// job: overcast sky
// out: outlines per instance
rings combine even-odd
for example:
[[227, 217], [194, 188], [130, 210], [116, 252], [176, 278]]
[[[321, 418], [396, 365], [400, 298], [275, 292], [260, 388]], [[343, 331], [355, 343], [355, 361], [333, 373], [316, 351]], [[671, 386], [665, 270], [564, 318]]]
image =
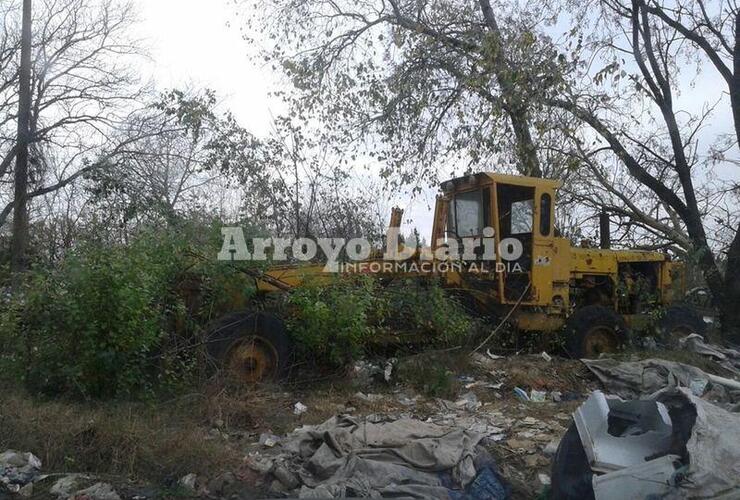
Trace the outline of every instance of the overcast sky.
[[[270, 132], [271, 117], [281, 113], [279, 101], [269, 99], [268, 92], [280, 83], [268, 68], [249, 60], [250, 51], [255, 51], [240, 35], [241, 21], [236, 17], [232, 0], [137, 0], [141, 22], [141, 33], [152, 59], [143, 72], [151, 76], [159, 88], [191, 86], [198, 88], [210, 88], [216, 91], [225, 108], [230, 109], [244, 126], [254, 134], [264, 137]], [[714, 70], [708, 70], [698, 77], [693, 88], [686, 86], [678, 98], [680, 107], [697, 111], [704, 105], [708, 96], [716, 95], [724, 89], [723, 83]], [[435, 189], [428, 189], [416, 200], [402, 196], [390, 202], [406, 208], [407, 217], [411, 217], [423, 236], [431, 232], [432, 215], [429, 211], [429, 205], [433, 205]], [[727, 105], [706, 126], [703, 135], [708, 138], [721, 131], [731, 131], [732, 116]], [[740, 166], [727, 164], [715, 169], [722, 178], [738, 179]]]
[[248, 56], [250, 47], [242, 38], [239, 31], [239, 21], [234, 17], [232, 8], [226, 0], [138, 0], [140, 12], [142, 35], [152, 59], [151, 65], [145, 70], [154, 77], [158, 87], [181, 87], [188, 84], [217, 91], [225, 106], [233, 112], [244, 126], [257, 135], [264, 136], [269, 131], [271, 111], [276, 114], [280, 109], [271, 109], [279, 104], [268, 100], [268, 91], [276, 82], [270, 80], [269, 72], [251, 62]]
[[[159, 88], [178, 87], [189, 84], [197, 88], [210, 88], [216, 91], [224, 106], [233, 112], [243, 126], [258, 136], [265, 136], [270, 132], [271, 117], [281, 113], [279, 101], [269, 99], [268, 91], [281, 83], [267, 69], [249, 59], [250, 51], [256, 51], [243, 40], [239, 30], [241, 23], [234, 14], [233, 3], [226, 0], [137, 0], [141, 22], [141, 36], [144, 40], [152, 60], [144, 71], [153, 78]], [[434, 202], [436, 189], [428, 189], [416, 200], [402, 196], [390, 202], [406, 208], [406, 217], [411, 218], [423, 236], [431, 233], [432, 215], [429, 208]]]

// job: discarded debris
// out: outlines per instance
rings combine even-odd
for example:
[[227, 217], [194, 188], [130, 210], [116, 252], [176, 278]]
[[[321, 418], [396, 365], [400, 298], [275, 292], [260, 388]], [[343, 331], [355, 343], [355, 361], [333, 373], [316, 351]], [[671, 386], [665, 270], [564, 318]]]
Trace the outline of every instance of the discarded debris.
[[178, 485], [188, 492], [191, 493], [195, 493], [196, 489], [197, 475], [194, 473], [190, 473], [184, 476], [178, 481]]
[[733, 403], [740, 401], [740, 382], [709, 374], [694, 366], [660, 359], [649, 359], [640, 361], [620, 362], [613, 359], [606, 358], [595, 360], [581, 360], [591, 370], [604, 386], [606, 390], [623, 398], [629, 399], [652, 395], [656, 392], [667, 387], [690, 387], [695, 396], [702, 396], [713, 386], [722, 386], [724, 390], [714, 394], [714, 401]]
[[368, 402], [376, 402], [381, 400], [385, 398], [385, 396], [381, 394], [372, 394], [370, 393], [366, 394], [361, 392], [357, 392], [354, 396], [359, 399]]
[[23, 453], [12, 450], [8, 450], [0, 454], [0, 483], [13, 493], [18, 493], [22, 487], [34, 481], [39, 476], [42, 465], [41, 462], [36, 456], [31, 453]]
[[487, 350], [486, 353], [489, 358], [495, 360], [504, 359], [504, 356], [496, 355], [491, 353], [490, 350]]
[[270, 448], [276, 445], [280, 441], [279, 437], [273, 434], [265, 433], [261, 433], [259, 440], [259, 445]]
[[541, 356], [545, 361], [550, 362], [552, 361], [552, 357], [546, 352], [544, 350], [541, 354]]
[[595, 391], [574, 414], [574, 422], [559, 445], [553, 464], [552, 475], [552, 496], [553, 500], [589, 498], [600, 500], [614, 500], [625, 498], [736, 498], [740, 491], [737, 479], [740, 475], [740, 415], [734, 414], [699, 398], [686, 388], [669, 388], [658, 392], [648, 399], [627, 401]]
[[547, 392], [545, 391], [540, 391], [533, 389], [530, 392], [529, 396], [529, 400], [532, 402], [536, 402], [538, 403], [545, 402], [547, 398]]
[[459, 400], [455, 402], [455, 406], [459, 408], [464, 408], [469, 411], [474, 411], [482, 405], [482, 404], [478, 399], [474, 392], [468, 392], [461, 396]]
[[308, 409], [308, 407], [302, 403], [301, 402], [297, 402], [294, 406], [294, 411], [293, 411], [295, 415], [301, 415], [305, 413]]
[[[336, 416], [317, 426], [303, 426], [282, 439], [284, 454], [273, 458], [273, 465], [267, 470], [266, 463], [253, 456], [247, 457], [250, 468], [263, 470], [272, 475], [286, 494], [303, 498], [318, 497], [402, 496], [420, 498], [449, 498], [465, 491], [473, 498], [507, 498], [508, 494], [484, 448], [477, 446], [485, 435], [466, 428], [442, 425], [406, 418], [376, 422], [362, 421], [346, 416]], [[480, 492], [493, 492], [487, 497]]]
[[709, 357], [715, 360], [723, 367], [736, 375], [740, 375], [740, 352], [734, 349], [730, 349], [707, 343], [702, 335], [696, 334], [692, 334], [678, 341], [681, 348], [701, 355]]
[[514, 395], [518, 398], [523, 401], [529, 401], [530, 399], [529, 395], [527, 393], [524, 389], [517, 387], [516, 386], [513, 390]]
[[652, 400], [643, 400], [627, 401], [614, 397], [607, 398], [601, 391], [594, 391], [584, 404], [579, 407], [574, 414], [574, 420], [590, 465], [593, 471], [604, 472], [620, 469], [643, 462], [650, 456], [667, 451], [671, 444], [672, 434], [672, 424], [666, 408], [663, 404]]
[[72, 492], [77, 490], [80, 486], [81, 482], [90, 478], [87, 476], [79, 474], [70, 474], [59, 479], [52, 485], [49, 491], [50, 494], [56, 497], [66, 498], [70, 496]]
[[86, 489], [75, 492], [70, 498], [70, 500], [121, 500], [121, 498], [111, 485], [107, 483], [98, 482]]

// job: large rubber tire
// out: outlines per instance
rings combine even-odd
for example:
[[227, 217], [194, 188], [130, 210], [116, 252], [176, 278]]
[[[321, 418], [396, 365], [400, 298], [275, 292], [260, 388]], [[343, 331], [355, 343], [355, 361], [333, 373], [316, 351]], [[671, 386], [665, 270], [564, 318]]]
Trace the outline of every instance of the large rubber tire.
[[601, 353], [615, 352], [622, 349], [629, 341], [629, 330], [623, 318], [612, 309], [599, 305], [590, 305], [576, 310], [568, 319], [566, 323], [566, 349], [571, 356], [577, 358], [598, 358]]
[[228, 314], [218, 320], [210, 327], [207, 337], [207, 354], [230, 380], [246, 384], [281, 378], [285, 376], [290, 365], [290, 358], [292, 351], [292, 344], [282, 321], [270, 313], [245, 311]]
[[675, 348], [679, 347], [679, 340], [682, 338], [694, 333], [704, 336], [707, 330], [707, 326], [702, 317], [692, 308], [686, 305], [676, 305], [670, 307], [665, 310], [664, 314], [658, 322], [657, 327], [658, 334], [661, 340], [669, 346]]
[[573, 423], [562, 438], [553, 461], [551, 473], [551, 487], [550, 500], [594, 500], [594, 493], [592, 483], [592, 472], [575, 424]]

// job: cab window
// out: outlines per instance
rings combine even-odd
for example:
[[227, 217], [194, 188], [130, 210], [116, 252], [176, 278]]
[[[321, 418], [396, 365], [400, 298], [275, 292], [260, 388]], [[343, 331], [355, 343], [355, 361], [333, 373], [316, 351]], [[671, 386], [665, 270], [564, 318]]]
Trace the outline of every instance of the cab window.
[[459, 193], [455, 198], [454, 209], [451, 214], [454, 219], [455, 223], [453, 232], [459, 237], [476, 236], [481, 234], [484, 224], [484, 213], [481, 190]]
[[540, 202], [540, 234], [543, 236], [547, 236], [550, 234], [551, 218], [551, 206], [552, 206], [550, 194], [546, 193], [541, 195]]

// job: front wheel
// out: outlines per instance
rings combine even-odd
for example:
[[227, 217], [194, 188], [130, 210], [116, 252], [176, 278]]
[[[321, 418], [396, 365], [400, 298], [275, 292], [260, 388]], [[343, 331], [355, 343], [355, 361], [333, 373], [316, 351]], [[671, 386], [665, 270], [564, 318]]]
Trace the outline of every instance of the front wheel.
[[679, 340], [694, 333], [704, 336], [706, 334], [707, 326], [702, 317], [694, 311], [691, 307], [683, 305], [675, 305], [666, 309], [657, 326], [658, 333], [661, 339], [670, 347], [675, 348], [679, 347]]
[[613, 353], [621, 349], [627, 344], [629, 336], [629, 330], [623, 318], [612, 309], [598, 305], [590, 305], [577, 310], [569, 317], [566, 323], [566, 346], [570, 355], [577, 358], [598, 358], [601, 353]]
[[261, 312], [240, 312], [230, 314], [220, 319], [210, 328], [207, 338], [207, 351], [211, 360], [215, 361], [228, 378], [238, 383], [248, 384], [280, 378], [287, 372], [291, 350], [291, 344], [282, 321], [273, 315]]

